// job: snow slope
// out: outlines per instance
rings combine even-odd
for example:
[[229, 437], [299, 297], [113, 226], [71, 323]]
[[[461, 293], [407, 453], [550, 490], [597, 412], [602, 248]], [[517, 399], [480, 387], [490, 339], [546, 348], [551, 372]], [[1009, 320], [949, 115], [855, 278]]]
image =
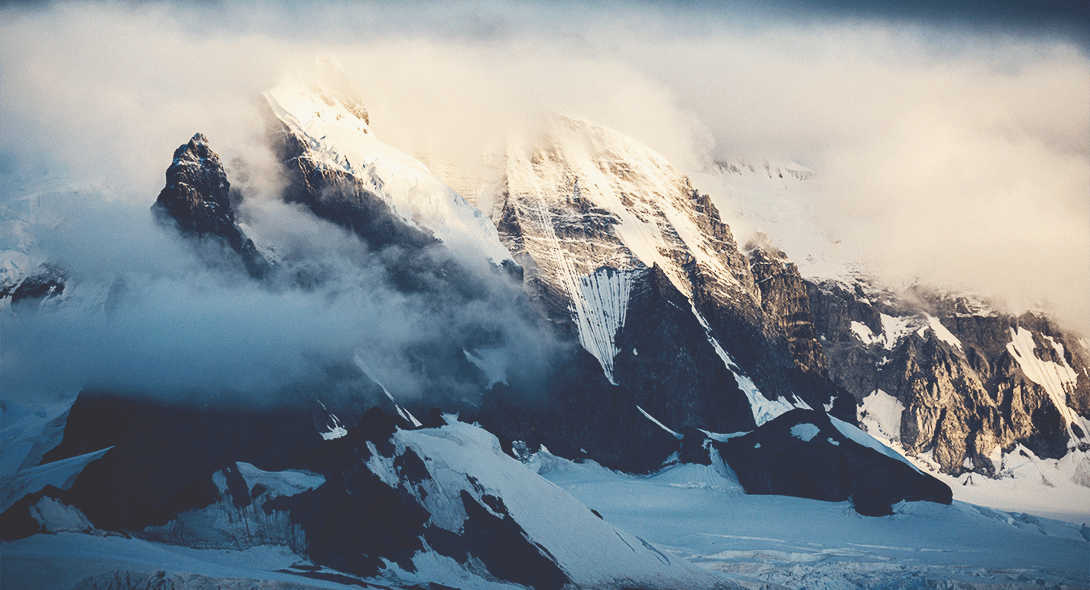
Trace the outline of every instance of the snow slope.
[[821, 198], [821, 178], [811, 170], [794, 162], [785, 161], [757, 162], [733, 161], [715, 163], [706, 169], [685, 171], [695, 188], [711, 197], [722, 217], [742, 243], [761, 231], [797, 265], [801, 274], [808, 279], [844, 278], [861, 271], [859, 258], [814, 222], [815, 205]]
[[860, 421], [870, 435], [918, 469], [943, 481], [951, 488], [955, 500], [1007, 511], [1024, 512], [1047, 518], [1053, 518], [1077, 524], [1090, 523], [1090, 453], [1073, 449], [1061, 459], [1042, 459], [1019, 443], [1007, 453], [997, 447], [991, 459], [999, 466], [995, 479], [973, 473], [966, 473], [956, 477], [943, 473], [928, 453], [919, 455], [908, 455], [898, 439], [890, 439], [887, 434], [892, 415], [900, 413], [892, 397], [879, 391], [866, 399], [860, 414]]
[[[500, 499], [508, 514], [522, 527], [528, 538], [545, 551], [576, 584], [585, 587], [613, 587], [620, 583], [649, 587], [710, 587], [720, 582], [681, 560], [673, 560], [639, 537], [628, 534], [596, 516], [575, 498], [503, 453], [496, 438], [480, 428], [455, 421], [448, 416], [448, 425], [441, 428], [395, 432], [393, 439], [399, 456], [410, 448], [423, 459], [436, 488], [421, 494], [420, 488], [410, 488], [409, 493], [419, 495], [421, 504], [429, 510], [432, 524], [454, 531], [459, 530], [467, 517], [462, 502], [456, 502], [458, 489], [483, 498], [488, 495]], [[372, 470], [393, 481], [399, 475], [393, 459], [375, 455]]]
[[315, 156], [326, 166], [346, 172], [362, 181], [407, 223], [430, 232], [455, 252], [475, 256], [482, 254], [497, 265], [511, 256], [500, 242], [495, 228], [488, 218], [440, 180], [419, 160], [378, 140], [368, 125], [366, 111], [353, 96], [351, 86], [334, 66], [326, 65], [312, 77], [296, 74], [286, 76], [277, 87], [265, 92], [265, 98], [275, 114], [289, 129], [304, 138]]
[[604, 519], [665, 548], [669, 554], [685, 558], [713, 570], [730, 573], [736, 581], [750, 588], [806, 588], [810, 589], [955, 587], [960, 588], [1035, 588], [1057, 584], [1084, 588], [1090, 581], [1087, 564], [1090, 546], [1076, 525], [957, 502], [950, 506], [924, 502], [901, 504], [890, 517], [864, 517], [855, 513], [848, 503], [832, 503], [780, 496], [749, 496], [741, 492], [735, 481], [714, 466], [678, 465], [648, 477], [623, 475], [590, 463], [577, 464], [542, 453], [530, 462], [540, 473], [603, 515]]

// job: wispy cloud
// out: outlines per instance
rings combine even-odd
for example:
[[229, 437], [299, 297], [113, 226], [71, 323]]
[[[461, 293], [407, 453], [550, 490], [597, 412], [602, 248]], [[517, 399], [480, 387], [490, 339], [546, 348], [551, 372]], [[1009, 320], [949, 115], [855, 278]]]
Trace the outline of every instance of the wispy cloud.
[[[1046, 301], [1066, 322], [1090, 334], [1090, 198], [1090, 61], [1078, 38], [1049, 23], [1066, 15], [1046, 10], [1024, 27], [987, 14], [948, 19], [939, 11], [862, 10], [857, 3], [773, 3], [768, 11], [731, 3], [428, 3], [416, 5], [343, 2], [250, 5], [224, 2], [204, 4], [49, 4], [35, 7], [5, 6], [0, 31], [0, 112], [4, 121], [0, 162], [5, 192], [48, 169], [68, 176], [72, 182], [102, 185], [107, 197], [147, 207], [161, 188], [165, 156], [196, 130], [208, 134], [227, 162], [245, 160], [259, 179], [272, 175], [259, 92], [275, 84], [284, 71], [312, 63], [316, 55], [335, 56], [362, 94], [378, 137], [404, 150], [433, 155], [469, 169], [480, 165], [480, 153], [520, 132], [532, 137], [542, 111], [577, 113], [642, 140], [683, 169], [696, 170], [714, 157], [793, 159], [815, 170], [824, 190], [818, 218], [824, 227], [890, 276], [911, 276], [1003, 297], [1015, 307]], [[258, 183], [254, 198], [275, 197], [276, 182]]]

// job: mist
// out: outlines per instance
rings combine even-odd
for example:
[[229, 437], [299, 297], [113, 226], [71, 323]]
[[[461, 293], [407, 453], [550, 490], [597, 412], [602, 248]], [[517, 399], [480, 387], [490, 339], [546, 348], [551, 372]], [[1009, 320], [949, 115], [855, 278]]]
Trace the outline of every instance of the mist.
[[[77, 287], [101, 290], [97, 305], [6, 315], [2, 338], [5, 391], [70, 391], [92, 382], [127, 388], [262, 390], [309, 379], [362, 350], [385, 386], [399, 395], [420, 396], [443, 385], [404, 362], [407, 350], [483, 326], [499, 334], [494, 344], [508, 359], [547, 358], [554, 345], [546, 332], [523, 321], [506, 286], [491, 286], [486, 302], [457, 311], [398, 292], [364, 245], [349, 234], [279, 202], [281, 181], [265, 140], [267, 121], [261, 92], [318, 59], [335, 59], [361, 94], [377, 138], [410, 153], [450, 164], [472, 179], [488, 175], [487, 154], [512, 141], [534, 141], [548, 112], [577, 114], [631, 136], [659, 152], [684, 172], [706, 171], [714, 159], [792, 160], [815, 171], [822, 200], [814, 206], [817, 224], [890, 281], [911, 280], [964, 289], [1004, 301], [1012, 310], [1045, 307], [1064, 325], [1090, 335], [1090, 60], [1077, 39], [1034, 30], [843, 14], [705, 4], [429, 3], [410, 10], [399, 4], [324, 2], [302, 5], [216, 2], [198, 5], [163, 3], [49, 3], [0, 7], [0, 189], [6, 209], [46, 192], [74, 194], [61, 226], [37, 226], [41, 252], [63, 265]], [[159, 192], [172, 151], [199, 130], [210, 138], [234, 185], [246, 188], [242, 217], [246, 231], [297, 261], [312, 257], [330, 279], [318, 291], [264, 287], [223, 269], [209, 269], [193, 249], [152, 224], [148, 209]]]
[[[458, 378], [470, 365], [460, 347], [498, 362], [508, 379], [532, 379], [560, 348], [553, 335], [522, 307], [520, 285], [486, 262], [463, 261], [461, 280], [475, 283], [480, 292], [473, 297], [444, 292], [407, 292], [395, 286], [384, 258], [391, 252], [371, 252], [354, 234], [317, 218], [301, 207], [274, 201], [256, 201], [245, 208], [256, 238], [276, 244], [277, 272], [262, 282], [248, 277], [237, 255], [216, 242], [197, 242], [152, 221], [152, 213], [141, 205], [107, 200], [103, 194], [85, 193], [54, 203], [27, 229], [43, 237], [37, 246], [68, 276], [65, 291], [57, 298], [14, 303], [4, 317], [3, 366], [5, 393], [18, 399], [71, 394], [85, 387], [176, 396], [198, 393], [234, 392], [271, 400], [284, 387], [323, 383], [329, 371], [356, 373], [357, 381], [369, 382], [352, 362], [360, 356], [376, 379], [403, 402], [479, 396], [488, 381]], [[433, 255], [438, 261], [448, 254], [438, 248]]]

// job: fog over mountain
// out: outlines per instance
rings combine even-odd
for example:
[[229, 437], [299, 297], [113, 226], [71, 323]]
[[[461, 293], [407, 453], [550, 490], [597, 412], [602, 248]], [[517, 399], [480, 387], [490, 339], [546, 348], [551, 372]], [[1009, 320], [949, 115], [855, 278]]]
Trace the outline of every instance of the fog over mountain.
[[3, 588], [171, 587], [602, 588], [1085, 587], [1090, 524], [1090, 11], [1057, 3], [866, 3], [853, 0], [509, 2], [208, 1], [0, 2], [0, 551]]
[[2, 114], [5, 128], [0, 150], [5, 200], [18, 196], [15, 190], [44, 176], [59, 176], [74, 186], [98, 185], [108, 200], [145, 205], [158, 191], [164, 154], [198, 129], [212, 137], [229, 163], [243, 155], [258, 195], [275, 192], [275, 177], [262, 173], [264, 124], [258, 96], [287, 70], [320, 56], [336, 58], [360, 91], [380, 137], [407, 152], [437, 156], [472, 170], [483, 150], [505, 143], [514, 133], [532, 137], [538, 112], [553, 110], [585, 116], [643, 141], [683, 169], [698, 170], [714, 159], [792, 160], [815, 171], [823, 189], [817, 217], [829, 233], [890, 277], [955, 286], [1002, 298], [1013, 308], [1043, 305], [1086, 334], [1090, 325], [1084, 294], [1090, 286], [1090, 126], [1087, 53], [1063, 34], [1028, 34], [993, 26], [950, 26], [941, 21], [805, 11], [809, 18], [773, 19], [745, 11], [735, 14], [712, 4], [638, 5], [618, 16], [611, 4], [432, 5], [419, 20], [397, 7], [363, 3], [271, 4], [256, 12], [230, 2], [203, 5], [59, 3], [4, 6]]

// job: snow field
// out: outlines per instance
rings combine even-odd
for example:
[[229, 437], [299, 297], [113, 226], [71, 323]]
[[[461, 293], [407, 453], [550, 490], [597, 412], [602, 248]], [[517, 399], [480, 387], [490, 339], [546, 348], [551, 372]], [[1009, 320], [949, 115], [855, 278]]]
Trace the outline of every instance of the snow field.
[[[394, 437], [399, 453], [409, 447], [423, 459], [442, 494], [429, 493], [424, 501], [437, 525], [456, 531], [465, 517], [460, 503], [447, 500], [459, 496], [452, 490], [465, 489], [476, 497], [486, 493], [501, 497], [509, 513], [523, 528], [530, 539], [547, 549], [561, 567], [576, 583], [587, 586], [606, 585], [619, 578], [650, 583], [672, 580], [670, 584], [684, 583], [696, 587], [712, 586], [716, 579], [682, 561], [671, 559], [639, 538], [626, 533], [594, 515], [586, 506], [560, 487], [540, 477], [521, 463], [503, 454], [495, 437], [480, 428], [457, 422], [448, 417], [448, 427], [397, 432]], [[471, 490], [466, 479], [470, 473], [484, 492]]]
[[779, 496], [749, 496], [712, 466], [677, 465], [650, 476], [630, 476], [610, 471], [592, 463], [577, 464], [551, 456], [535, 457], [530, 466], [617, 525], [665, 549], [667, 554], [683, 557], [706, 568], [731, 574], [738, 583], [751, 588], [787, 587], [812, 589], [961, 587], [966, 588], [1037, 588], [1037, 583], [1085, 586], [1089, 582], [1086, 562], [1090, 547], [1076, 525], [955, 502], [952, 506], [923, 502], [899, 504], [893, 516], [876, 518], [857, 515], [848, 502], [833, 503]]

